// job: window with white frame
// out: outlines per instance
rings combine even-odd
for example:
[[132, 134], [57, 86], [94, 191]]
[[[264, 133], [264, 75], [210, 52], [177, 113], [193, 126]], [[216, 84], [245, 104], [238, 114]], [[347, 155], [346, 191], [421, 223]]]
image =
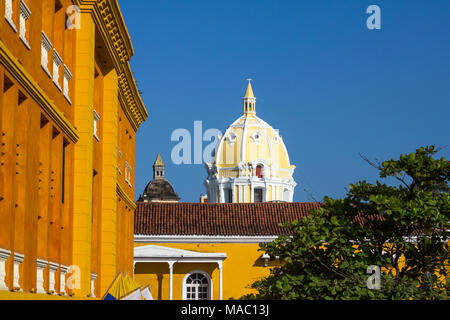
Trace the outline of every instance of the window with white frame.
[[41, 65], [43, 69], [50, 78], [52, 78], [52, 77], [48, 68], [49, 58], [49, 53], [52, 49], [53, 45], [48, 38], [44, 31], [42, 31], [41, 50]]
[[128, 169], [128, 183], [130, 187], [132, 186], [131, 179], [132, 181], [131, 177], [133, 169], [129, 164]]
[[17, 29], [13, 21], [13, 0], [5, 0], [5, 18], [14, 31], [17, 32]]
[[[116, 146], [118, 153], [118, 158], [119, 162], [122, 157], [122, 153], [119, 148], [119, 146]], [[122, 170], [121, 172], [120, 167], [118, 163], [116, 167], [120, 175], [122, 174]]]
[[31, 16], [31, 12], [23, 0], [20, 3], [20, 38], [25, 45], [28, 49], [31, 49], [27, 39], [27, 21], [30, 17]]
[[59, 83], [60, 69], [59, 69], [63, 62], [62, 59], [56, 50], [55, 48], [53, 51], [53, 81], [54, 83], [58, 88], [61, 92], [61, 87]]
[[71, 105], [71, 101], [69, 95], [69, 83], [72, 78], [72, 75], [70, 71], [66, 65], [64, 65], [64, 69], [63, 88], [63, 94], [64, 96], [68, 101]]
[[124, 177], [126, 182], [128, 183], [128, 171], [129, 167], [128, 162], [125, 162], [125, 168]]
[[210, 287], [208, 278], [204, 274], [200, 273], [193, 273], [188, 276], [185, 280], [184, 287], [184, 296], [185, 300], [210, 300]]
[[100, 119], [100, 117], [98, 113], [97, 113], [95, 109], [94, 112], [93, 131], [93, 136], [98, 140], [96, 141], [100, 141], [99, 137], [98, 136], [98, 126]]

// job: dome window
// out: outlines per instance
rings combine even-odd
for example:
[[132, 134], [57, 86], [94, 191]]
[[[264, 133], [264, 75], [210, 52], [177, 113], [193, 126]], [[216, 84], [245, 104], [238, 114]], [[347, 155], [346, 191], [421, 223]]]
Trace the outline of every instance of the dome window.
[[228, 136], [227, 140], [230, 144], [234, 144], [234, 141], [235, 143], [237, 137], [236, 134], [235, 135], [232, 131]]
[[279, 131], [277, 130], [275, 130], [274, 140], [275, 144], [278, 144], [280, 139]]
[[261, 138], [261, 134], [259, 132], [255, 132], [251, 137], [257, 145], [259, 143]]

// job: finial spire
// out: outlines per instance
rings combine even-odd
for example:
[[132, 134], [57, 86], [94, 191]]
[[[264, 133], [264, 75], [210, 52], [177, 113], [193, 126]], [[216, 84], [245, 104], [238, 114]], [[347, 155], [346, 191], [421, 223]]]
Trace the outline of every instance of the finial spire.
[[244, 114], [254, 114], [256, 113], [255, 110], [256, 99], [254, 95], [251, 83], [252, 79], [247, 79], [248, 83], [249, 81], [245, 95], [243, 99], [244, 103]]
[[245, 98], [255, 98], [254, 95], [251, 83], [252, 79], [247, 79], [248, 83], [249, 81], [248, 86], [245, 94]]
[[165, 163], [164, 163], [160, 154], [158, 154], [157, 158], [154, 164], [154, 166], [165, 166]]

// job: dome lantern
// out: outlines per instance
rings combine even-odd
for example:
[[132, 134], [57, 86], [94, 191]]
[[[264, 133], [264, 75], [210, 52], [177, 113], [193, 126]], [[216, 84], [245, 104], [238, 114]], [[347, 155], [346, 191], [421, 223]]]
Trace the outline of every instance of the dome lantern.
[[247, 79], [247, 81], [249, 81], [245, 95], [243, 99], [244, 114], [256, 114], [256, 108], [255, 110], [256, 103], [256, 99], [254, 95], [251, 83], [252, 79]]
[[164, 179], [164, 175], [165, 163], [164, 163], [160, 154], [158, 154], [157, 158], [153, 166], [153, 179]]

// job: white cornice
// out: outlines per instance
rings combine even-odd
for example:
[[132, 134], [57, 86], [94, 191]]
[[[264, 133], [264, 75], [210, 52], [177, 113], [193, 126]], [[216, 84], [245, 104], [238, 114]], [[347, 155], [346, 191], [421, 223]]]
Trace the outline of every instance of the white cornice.
[[13, 259], [15, 264], [19, 264], [23, 262], [24, 258], [24, 255], [19, 253], [14, 253]]
[[134, 243], [251, 243], [255, 244], [262, 243], [272, 242], [278, 237], [277, 235], [271, 236], [240, 236], [236, 235], [232, 236], [221, 236], [199, 235], [134, 235]]
[[5, 261], [9, 259], [11, 252], [11, 251], [4, 249], [0, 248], [0, 260], [4, 260]]

